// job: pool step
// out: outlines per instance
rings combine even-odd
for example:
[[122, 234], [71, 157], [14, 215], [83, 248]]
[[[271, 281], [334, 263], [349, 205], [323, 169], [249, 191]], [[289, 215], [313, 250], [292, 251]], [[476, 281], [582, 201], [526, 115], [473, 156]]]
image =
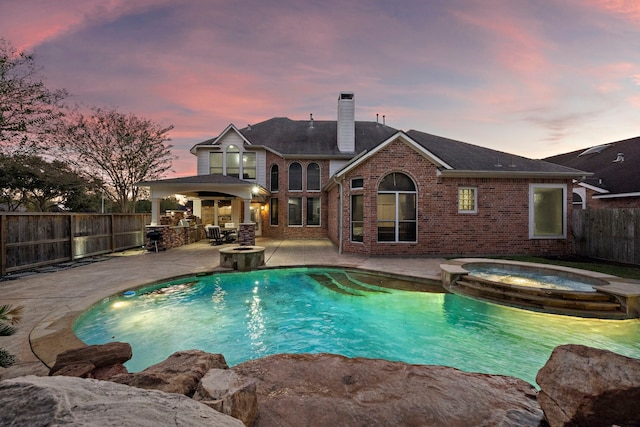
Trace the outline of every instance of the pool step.
[[340, 272], [328, 272], [326, 273], [308, 273], [307, 275], [317, 281], [321, 285], [335, 292], [355, 296], [364, 296], [364, 293], [389, 293], [381, 289], [369, 287], [355, 281], [349, 277], [346, 273]]
[[331, 277], [326, 274], [307, 273], [307, 277], [308, 276], [314, 279], [317, 283], [334, 292], [346, 295], [355, 296], [363, 296], [359, 293], [352, 292], [337, 285], [337, 284]]
[[451, 286], [451, 291], [464, 295], [494, 302], [501, 303], [518, 307], [536, 309], [547, 312], [584, 317], [596, 317], [614, 319], [626, 318], [626, 314], [623, 310], [620, 303], [611, 296], [594, 292], [567, 292], [519, 287], [499, 284], [495, 282], [480, 280], [475, 277], [473, 281], [465, 280], [459, 280]]

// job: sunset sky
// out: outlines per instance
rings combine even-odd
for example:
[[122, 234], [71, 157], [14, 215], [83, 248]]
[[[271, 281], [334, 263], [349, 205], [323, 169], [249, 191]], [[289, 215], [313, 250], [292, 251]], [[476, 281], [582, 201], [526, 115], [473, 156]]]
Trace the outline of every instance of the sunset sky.
[[0, 0], [0, 35], [18, 49], [33, 53], [49, 88], [65, 88], [74, 95], [69, 102], [111, 108], [176, 127], [170, 133], [177, 158], [169, 178], [196, 174], [195, 158], [188, 151], [194, 144], [218, 135], [230, 122], [241, 128], [276, 116], [297, 119], [336, 120], [338, 94], [342, 91], [355, 91], [356, 120], [376, 121], [376, 113], [386, 116], [386, 124], [402, 130], [418, 130], [532, 158], [539, 158], [640, 135], [640, 0], [323, 0], [226, 0]]

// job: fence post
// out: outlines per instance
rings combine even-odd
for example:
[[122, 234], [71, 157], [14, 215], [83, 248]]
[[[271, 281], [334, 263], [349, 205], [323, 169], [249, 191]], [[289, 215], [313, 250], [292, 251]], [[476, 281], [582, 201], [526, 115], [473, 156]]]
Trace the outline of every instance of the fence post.
[[7, 226], [6, 222], [7, 220], [6, 215], [0, 215], [0, 276], [5, 276], [7, 272], [7, 252], [6, 248], [7, 232]]
[[114, 219], [114, 213], [110, 214], [110, 227], [111, 241], [111, 245], [110, 250], [111, 248], [111, 253], [115, 253], [116, 243], [116, 231], [114, 227], [115, 222]]
[[70, 259], [72, 262], [75, 258], [75, 246], [74, 225], [74, 216], [73, 214], [69, 214], [69, 228], [70, 250]]

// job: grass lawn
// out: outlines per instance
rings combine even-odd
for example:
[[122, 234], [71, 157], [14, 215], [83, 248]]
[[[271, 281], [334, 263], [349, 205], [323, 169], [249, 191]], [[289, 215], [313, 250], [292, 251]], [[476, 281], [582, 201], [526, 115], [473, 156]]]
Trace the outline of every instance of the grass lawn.
[[636, 267], [611, 263], [604, 261], [579, 258], [543, 257], [517, 256], [519, 257], [499, 257], [502, 259], [507, 259], [517, 261], [557, 265], [586, 270], [595, 271], [620, 277], [625, 278], [640, 280], [640, 267]]

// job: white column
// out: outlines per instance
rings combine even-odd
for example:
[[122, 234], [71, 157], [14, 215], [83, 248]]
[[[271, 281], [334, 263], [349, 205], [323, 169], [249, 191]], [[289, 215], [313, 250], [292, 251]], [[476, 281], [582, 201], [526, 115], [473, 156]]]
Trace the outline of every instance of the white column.
[[194, 199], [192, 200], [193, 206], [193, 215], [201, 219], [202, 219], [202, 206], [201, 199], [197, 198], [199, 199]]
[[152, 198], [151, 201], [152, 212], [151, 213], [151, 223], [150, 225], [154, 226], [159, 225], [160, 203], [161, 199], [159, 198]]
[[250, 208], [251, 202], [251, 198], [247, 199], [244, 199], [244, 211], [243, 218], [244, 218], [243, 222], [246, 223], [250, 223], [251, 221]]

